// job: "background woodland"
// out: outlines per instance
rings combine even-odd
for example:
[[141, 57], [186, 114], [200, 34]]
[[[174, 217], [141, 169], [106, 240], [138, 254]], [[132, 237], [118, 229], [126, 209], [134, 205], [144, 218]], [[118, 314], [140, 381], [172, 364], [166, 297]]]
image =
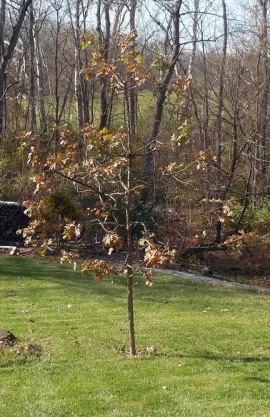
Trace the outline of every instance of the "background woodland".
[[82, 237], [82, 242], [94, 247], [103, 246], [119, 250], [127, 243], [126, 208], [128, 203], [130, 228], [133, 244], [144, 236], [148, 243], [156, 239], [166, 251], [176, 247], [182, 254], [190, 247], [218, 244], [231, 239], [231, 244], [238, 246], [258, 236], [267, 235], [270, 222], [269, 155], [269, 43], [268, 39], [269, 5], [266, 0], [235, 4], [224, 1], [140, 0], [120, 1], [106, 0], [2, 1], [0, 31], [0, 200], [31, 201], [32, 214], [42, 220], [31, 229], [31, 236], [45, 233], [61, 246], [63, 238]]

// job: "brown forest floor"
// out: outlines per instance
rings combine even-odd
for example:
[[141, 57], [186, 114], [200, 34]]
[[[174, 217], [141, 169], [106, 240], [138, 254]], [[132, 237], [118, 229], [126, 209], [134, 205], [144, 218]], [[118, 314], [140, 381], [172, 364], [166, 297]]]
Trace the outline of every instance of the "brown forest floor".
[[270, 242], [258, 242], [255, 247], [250, 247], [249, 250], [242, 248], [237, 249], [229, 248], [226, 251], [210, 252], [206, 254], [203, 263], [208, 266], [211, 271], [231, 279], [233, 281], [239, 281], [243, 280], [250, 283], [267, 287], [270, 287]]

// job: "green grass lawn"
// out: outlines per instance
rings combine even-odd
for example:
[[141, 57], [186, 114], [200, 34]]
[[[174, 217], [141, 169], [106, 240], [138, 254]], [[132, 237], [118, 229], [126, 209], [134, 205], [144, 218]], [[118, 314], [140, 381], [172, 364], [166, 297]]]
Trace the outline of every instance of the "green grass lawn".
[[[7, 329], [21, 339], [16, 345], [0, 351], [0, 417], [80, 417], [104, 416], [132, 417], [270, 417], [270, 369], [269, 296], [243, 291], [201, 285], [180, 279], [163, 276], [154, 277], [154, 288], [146, 288], [143, 277], [138, 277], [135, 288], [135, 312], [138, 349], [143, 353], [133, 360], [117, 350], [128, 343], [125, 280], [119, 277], [112, 283], [107, 280], [96, 283], [92, 277], [81, 277], [79, 272], [53, 262], [14, 257], [0, 257], [0, 328]], [[156, 354], [144, 354], [145, 348], [152, 346], [156, 349]]]

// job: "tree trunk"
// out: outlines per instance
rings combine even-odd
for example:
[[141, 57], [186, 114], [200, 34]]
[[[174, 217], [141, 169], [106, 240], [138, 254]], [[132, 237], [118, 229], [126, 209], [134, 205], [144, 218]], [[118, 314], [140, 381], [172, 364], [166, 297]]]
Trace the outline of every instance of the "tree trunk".
[[[6, 4], [6, 0], [1, 0], [0, 22], [0, 58], [1, 66], [3, 61], [5, 53], [5, 46], [4, 42], [5, 34], [5, 26]], [[5, 95], [4, 93], [5, 89], [5, 68], [3, 72], [0, 67], [0, 136], [3, 132], [4, 115], [4, 111], [5, 105], [4, 106]], [[0, 139], [1, 141], [1, 136]]]
[[224, 80], [227, 52], [228, 33], [227, 24], [227, 17], [226, 4], [225, 0], [222, 0], [223, 20], [224, 35], [223, 42], [223, 49], [221, 63], [220, 71], [219, 88], [219, 101], [218, 105], [217, 124], [217, 165], [219, 169], [219, 173], [218, 177], [219, 185], [220, 186], [221, 179], [222, 159], [222, 149], [223, 145], [222, 134], [222, 117], [224, 102]]
[[35, 34], [34, 38], [35, 50], [36, 66], [36, 70], [37, 78], [36, 76], [37, 83], [38, 103], [39, 115], [41, 132], [46, 134], [47, 128], [47, 124], [45, 107], [44, 94], [44, 76], [42, 60], [42, 55], [41, 53], [39, 41], [37, 33], [37, 29], [35, 29]]
[[[131, 73], [129, 79], [130, 86], [129, 93], [129, 103], [130, 119], [131, 135], [134, 137], [136, 133], [136, 124], [137, 114], [136, 116], [137, 111], [136, 110], [137, 106], [136, 104], [137, 100], [134, 79], [134, 74]], [[130, 33], [136, 34], [135, 17], [137, 2], [137, 0], [130, 0]], [[135, 51], [135, 39], [131, 46], [132, 50]]]
[[268, 107], [269, 85], [269, 75], [268, 40], [268, 0], [260, 0], [260, 4], [262, 9], [262, 27], [261, 44], [263, 64], [263, 92], [261, 110], [261, 120], [260, 124], [261, 138], [261, 173], [265, 175], [267, 171], [266, 164], [267, 141], [268, 113]]
[[[106, 63], [109, 57], [110, 39], [110, 24], [109, 5], [109, 1], [105, 1], [104, 7], [105, 19], [105, 25], [106, 27], [105, 32], [105, 36], [103, 36], [101, 25], [101, 0], [99, 0], [97, 10], [97, 30], [99, 38], [99, 43], [103, 50], [102, 54], [102, 58]], [[108, 108], [109, 110], [107, 93], [108, 85], [108, 77], [105, 73], [105, 75], [100, 76], [100, 117], [99, 128], [100, 130], [107, 126], [108, 120]]]
[[20, 9], [18, 18], [15, 24], [12, 29], [12, 34], [9, 42], [6, 48], [4, 46], [5, 17], [6, 7], [6, 1], [2, 0], [1, 3], [1, 11], [0, 16], [1, 20], [0, 31], [0, 90], [0, 140], [3, 133], [4, 121], [4, 106], [6, 93], [5, 86], [5, 74], [7, 66], [13, 55], [14, 50], [16, 46], [23, 22], [26, 14], [29, 7], [32, 3], [32, 0], [26, 0], [22, 2]]
[[[129, 330], [130, 342], [130, 354], [135, 357], [136, 354], [135, 332], [134, 319], [133, 293], [133, 269], [132, 265], [133, 261], [132, 257], [133, 251], [133, 243], [131, 227], [132, 227], [131, 214], [131, 197], [130, 180], [129, 178], [127, 183], [128, 188], [126, 198], [126, 227], [128, 248], [128, 252], [126, 261], [127, 285], [127, 291], [128, 313]], [[130, 179], [131, 166], [131, 160], [128, 169], [129, 173], [127, 174]]]
[[[81, 62], [80, 51], [81, 53], [80, 38], [80, 25], [79, 21], [80, 13], [80, 1], [78, 0], [76, 2], [75, 30], [74, 28], [75, 36], [75, 91], [77, 99], [78, 122], [79, 128], [82, 128], [84, 124], [83, 115], [82, 91], [80, 78]], [[71, 13], [70, 11], [70, 15], [71, 17]]]
[[[126, 220], [127, 246], [128, 246], [127, 253], [126, 265], [127, 283], [127, 290], [128, 312], [129, 329], [130, 343], [130, 354], [135, 357], [136, 354], [135, 334], [134, 321], [134, 317], [133, 294], [133, 266], [132, 268], [133, 260], [133, 243], [132, 230], [131, 207], [131, 200], [132, 186], [131, 182], [132, 168], [132, 137], [130, 134], [130, 127], [129, 125], [128, 142], [128, 149], [129, 158], [127, 170], [127, 181], [126, 200], [125, 204]], [[130, 122], [130, 116], [129, 119]]]
[[149, 190], [153, 184], [153, 169], [152, 165], [153, 159], [153, 151], [155, 147], [155, 143], [159, 133], [163, 114], [164, 104], [168, 88], [170, 82], [174, 72], [175, 66], [179, 57], [180, 49], [180, 38], [179, 40], [180, 33], [179, 29], [180, 9], [182, 4], [182, 0], [177, 0], [172, 8], [173, 41], [173, 54], [170, 63], [169, 67], [160, 83], [157, 93], [156, 107], [152, 132], [148, 140], [147, 146], [147, 150], [145, 160], [144, 172], [145, 176], [145, 180], [148, 184], [148, 189], [146, 192], [148, 195]]
[[35, 78], [36, 80], [35, 71], [35, 52], [34, 37], [35, 39], [34, 30], [34, 15], [33, 6], [31, 3], [30, 8], [30, 34], [29, 32], [30, 38], [30, 128], [32, 131], [36, 131], [36, 123], [37, 125], [36, 116], [36, 105]]

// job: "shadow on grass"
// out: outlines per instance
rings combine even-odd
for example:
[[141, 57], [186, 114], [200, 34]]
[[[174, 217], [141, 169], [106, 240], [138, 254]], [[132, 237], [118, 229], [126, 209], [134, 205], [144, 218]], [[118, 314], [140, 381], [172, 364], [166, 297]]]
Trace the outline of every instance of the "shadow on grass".
[[[146, 355], [147, 358], [153, 358], [157, 357], [164, 358], [175, 358], [179, 360], [187, 358], [188, 359], [200, 359], [212, 361], [221, 361], [237, 363], [257, 363], [270, 362], [270, 357], [250, 356], [232, 356], [213, 354], [211, 352], [207, 353], [199, 352], [193, 354], [189, 354], [177, 353], [178, 352], [172, 353], [158, 352], [153, 355]], [[265, 380], [261, 382], [270, 382], [270, 380]]]
[[[81, 275], [79, 265], [75, 272], [71, 265], [60, 265], [59, 260], [52, 258], [36, 258], [32, 259], [21, 257], [0, 256], [0, 282], [6, 280], [17, 280], [21, 279], [45, 282], [52, 285], [55, 289], [62, 289], [83, 295], [96, 294], [101, 296], [105, 296], [126, 299], [126, 278], [120, 276], [114, 277], [114, 286], [109, 278], [105, 278], [100, 282], [95, 282], [93, 274], [86, 276]], [[189, 297], [195, 307], [197, 296], [200, 297], [208, 296], [210, 291], [208, 286], [201, 283], [197, 283], [177, 277], [169, 277], [163, 276], [160, 278], [157, 274], [157, 278], [155, 285], [150, 289], [145, 287], [145, 280], [142, 275], [138, 275], [134, 280], [135, 285], [135, 299], [144, 302], [148, 302], [161, 304], [170, 303], [179, 303], [179, 299], [185, 297], [187, 305]], [[220, 300], [225, 296], [234, 297], [234, 293], [230, 289], [211, 287], [211, 297], [216, 300]], [[24, 290], [34, 294], [33, 293], [52, 289], [45, 286], [41, 286], [33, 284]], [[182, 303], [182, 308], [186, 305]], [[185, 306], [189, 310], [190, 306]]]
[[249, 363], [266, 362], [270, 362], [270, 357], [266, 357], [252, 356], [248, 357], [234, 356], [219, 355], [208, 353], [203, 354], [199, 353], [197, 354], [199, 355], [193, 354], [195, 355], [191, 355], [179, 354], [179, 357], [184, 358], [192, 358], [209, 360], [218, 361], [223, 361], [239, 363]]
[[248, 377], [243, 379], [245, 379], [245, 381], [251, 381], [263, 383], [270, 383], [270, 379], [268, 379], [257, 377]]
[[[61, 265], [57, 259], [45, 258], [47, 259], [38, 258], [32, 259], [20, 257], [14, 258], [15, 257], [2, 256], [0, 259], [0, 280], [21, 279], [33, 280], [50, 283], [55, 285], [59, 288], [64, 287], [74, 292], [83, 293], [88, 290], [93, 294], [98, 294], [104, 296], [126, 298], [126, 278], [122, 276], [116, 276], [113, 278], [114, 286], [111, 279], [105, 278], [100, 282], [94, 281], [94, 275], [90, 273], [88, 276], [82, 276], [80, 272], [80, 265], [75, 272], [70, 264]], [[151, 289], [145, 288], [145, 280], [141, 275], [134, 280], [136, 285], [135, 287], [138, 294], [142, 293], [143, 301], [153, 301], [160, 303], [167, 303], [166, 299], [171, 297], [172, 291], [167, 285], [172, 286], [170, 282], [165, 285], [158, 285]], [[180, 280], [174, 280], [173, 284], [183, 288], [194, 287], [194, 283], [184, 281]], [[29, 292], [40, 291], [46, 291], [45, 287], [39, 288], [38, 286], [35, 290], [33, 286], [24, 290]]]

